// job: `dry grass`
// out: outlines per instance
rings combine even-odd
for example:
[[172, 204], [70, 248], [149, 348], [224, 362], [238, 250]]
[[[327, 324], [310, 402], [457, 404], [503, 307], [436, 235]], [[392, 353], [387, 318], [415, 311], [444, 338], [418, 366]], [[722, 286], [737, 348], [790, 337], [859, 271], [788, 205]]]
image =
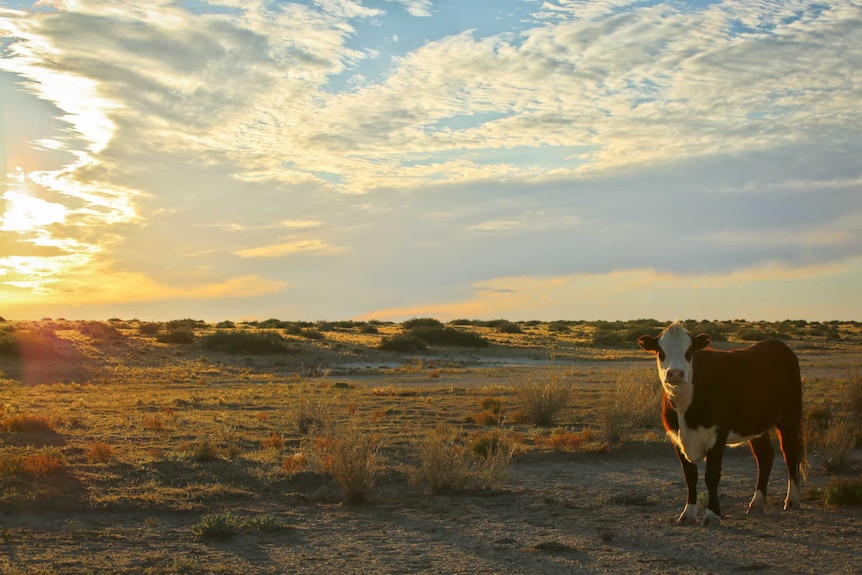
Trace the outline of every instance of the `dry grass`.
[[512, 436], [503, 431], [480, 434], [471, 438], [461, 430], [450, 425], [441, 424], [427, 434], [416, 448], [420, 459], [420, 466], [415, 472], [415, 479], [435, 493], [448, 490], [481, 489], [497, 487], [503, 484], [508, 476], [511, 460], [516, 448], [516, 444]]
[[[396, 356], [357, 355], [354, 348], [373, 350], [381, 337], [394, 333], [399, 326], [381, 325], [377, 334], [361, 334], [359, 330], [326, 332], [326, 341], [290, 340], [318, 355], [236, 357], [207, 350], [201, 344], [166, 345], [138, 332], [139, 323], [116, 324], [120, 337], [98, 338], [81, 332], [75, 323], [56, 322], [53, 332], [38, 331], [62, 356], [25, 363], [0, 356], [0, 512], [13, 515], [86, 509], [122, 513], [142, 523], [148, 516], [182, 523], [185, 532], [203, 515], [248, 508], [291, 509], [287, 502], [331, 503], [331, 495], [312, 485], [322, 472], [342, 475], [368, 497], [392, 476], [414, 475], [421, 486], [405, 485], [403, 490], [492, 489], [504, 483], [515, 452], [594, 451], [604, 440], [602, 403], [606, 393], [614, 389], [608, 410], [628, 422], [618, 434], [622, 442], [658, 422], [659, 404], [646, 394], [656, 375], [630, 375], [613, 362], [599, 363], [609, 357], [640, 357], [637, 351], [583, 349], [591, 334], [584, 326], [574, 325], [560, 336], [558, 355], [590, 359], [562, 375], [543, 368], [495, 367], [423, 362]], [[835, 406], [835, 420], [852, 413], [859, 378], [846, 378], [847, 357], [838, 346], [834, 356], [815, 356], [805, 364], [807, 402]], [[492, 328], [475, 328], [486, 338], [512, 347], [490, 350], [491, 356], [558, 335], [541, 326], [527, 329], [525, 335], [496, 333]], [[356, 365], [361, 357], [367, 365], [344, 375], [351, 385], [339, 386], [322, 377], [340, 352]], [[533, 397], [537, 416], [515, 420], [514, 409], [525, 413], [525, 396]], [[334, 440], [348, 415], [356, 432]], [[472, 418], [480, 409], [494, 426], [475, 426]], [[313, 454], [310, 443], [318, 436], [325, 438], [322, 454]], [[829, 345], [852, 347], [856, 340], [846, 339]], [[651, 438], [646, 441], [666, 441], [659, 433]], [[537, 347], [534, 360], [546, 353]], [[392, 367], [406, 361], [408, 368]], [[207, 334], [200, 328], [197, 341]]]
[[347, 503], [357, 503], [365, 500], [373, 488], [380, 469], [380, 440], [375, 434], [365, 431], [355, 422], [336, 427], [329, 435], [315, 437], [309, 444], [309, 452], [317, 469], [332, 476], [341, 488]]
[[557, 417], [568, 405], [571, 398], [573, 387], [573, 382], [569, 377], [555, 373], [549, 373], [545, 377], [526, 380], [516, 386], [516, 401], [520, 408], [518, 415], [518, 420], [540, 426], [551, 426]]
[[661, 386], [654, 370], [644, 370], [621, 373], [614, 385], [607, 390], [602, 399], [599, 412], [599, 431], [605, 442], [609, 448], [627, 439], [639, 431], [659, 425], [662, 393]]

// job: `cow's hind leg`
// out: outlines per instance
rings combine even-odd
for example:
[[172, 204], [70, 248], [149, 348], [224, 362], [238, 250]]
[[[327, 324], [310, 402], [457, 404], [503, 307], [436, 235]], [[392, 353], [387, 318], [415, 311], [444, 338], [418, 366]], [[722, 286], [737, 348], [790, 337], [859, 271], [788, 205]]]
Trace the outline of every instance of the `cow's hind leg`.
[[758, 476], [756, 488], [754, 495], [748, 506], [747, 513], [763, 513], [764, 509], [768, 483], [774, 459], [774, 451], [769, 431], [749, 441], [750, 447], [757, 464], [758, 470]]
[[800, 508], [800, 469], [804, 461], [804, 442], [801, 422], [796, 422], [792, 424], [778, 424], [777, 433], [780, 441], [780, 445], [788, 471], [788, 481], [787, 494], [784, 505], [785, 510]]
[[687, 499], [685, 507], [683, 511], [677, 519], [677, 523], [681, 525], [691, 522], [696, 522], [698, 510], [697, 497], [698, 468], [696, 464], [690, 462], [682, 452], [678, 446], [674, 445], [674, 447], [682, 467], [685, 479], [687, 491]]

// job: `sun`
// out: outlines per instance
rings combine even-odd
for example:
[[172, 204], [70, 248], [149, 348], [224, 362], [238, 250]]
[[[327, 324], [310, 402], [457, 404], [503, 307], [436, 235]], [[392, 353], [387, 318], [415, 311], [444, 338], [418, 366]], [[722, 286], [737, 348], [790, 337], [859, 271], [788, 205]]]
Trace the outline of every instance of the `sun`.
[[46, 201], [32, 196], [26, 193], [15, 191], [7, 191], [2, 197], [5, 201], [5, 207], [0, 218], [0, 230], [4, 231], [24, 233], [36, 231], [47, 226], [65, 221], [67, 210], [63, 205]]

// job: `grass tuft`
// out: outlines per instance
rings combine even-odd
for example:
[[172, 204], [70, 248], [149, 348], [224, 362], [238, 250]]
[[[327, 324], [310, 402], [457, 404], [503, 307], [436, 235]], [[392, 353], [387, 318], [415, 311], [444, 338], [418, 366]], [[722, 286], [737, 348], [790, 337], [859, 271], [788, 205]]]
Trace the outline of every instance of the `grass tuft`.
[[551, 426], [559, 414], [567, 407], [570, 400], [573, 388], [573, 384], [568, 378], [554, 374], [549, 374], [546, 378], [538, 379], [529, 379], [516, 387], [516, 395], [520, 408], [518, 417], [522, 422], [531, 423], [538, 426]]

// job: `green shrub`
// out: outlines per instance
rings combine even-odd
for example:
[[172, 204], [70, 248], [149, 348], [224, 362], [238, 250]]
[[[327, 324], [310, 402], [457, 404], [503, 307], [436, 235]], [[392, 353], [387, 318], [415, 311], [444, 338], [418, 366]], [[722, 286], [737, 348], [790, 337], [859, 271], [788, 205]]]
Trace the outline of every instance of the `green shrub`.
[[165, 325], [165, 327], [168, 331], [183, 330], [193, 331], [196, 329], [206, 327], [206, 323], [202, 320], [196, 320], [188, 318], [185, 319], [168, 321]]
[[409, 353], [427, 350], [427, 344], [423, 341], [411, 334], [397, 334], [393, 336], [384, 338], [379, 345], [380, 350]]
[[566, 322], [562, 321], [554, 321], [548, 324], [548, 330], [551, 332], [565, 333], [570, 331], [570, 327]]
[[402, 325], [405, 330], [409, 330], [420, 327], [425, 328], [443, 328], [443, 323], [436, 319], [432, 318], [413, 318], [402, 323]]
[[408, 334], [424, 342], [429, 345], [438, 345], [462, 347], [485, 347], [489, 345], [489, 342], [478, 334], [471, 332], [445, 327], [421, 326], [411, 327]]
[[247, 520], [244, 525], [246, 527], [253, 530], [267, 532], [275, 532], [287, 529], [288, 527], [286, 524], [276, 517], [271, 515], [266, 515]]
[[194, 331], [191, 329], [180, 327], [173, 327], [175, 328], [170, 328], [165, 332], [158, 335], [156, 339], [161, 343], [176, 344], [186, 344], [193, 343], [195, 339]]
[[95, 321], [86, 321], [80, 323], [78, 327], [79, 332], [96, 340], [101, 340], [118, 339], [123, 336], [115, 326], [101, 322]]
[[216, 329], [235, 329], [236, 325], [233, 321], [226, 320], [220, 322], [215, 325]]
[[862, 477], [853, 479], [851, 478], [834, 478], [829, 481], [824, 493], [824, 502], [830, 505], [839, 506], [862, 505]]
[[138, 325], [138, 331], [141, 335], [152, 336], [159, 334], [162, 328], [162, 324], [157, 322], [145, 322]]
[[194, 525], [191, 529], [194, 535], [198, 537], [220, 540], [225, 540], [230, 538], [237, 534], [241, 530], [243, 523], [240, 519], [228, 512], [223, 514], [213, 514], [205, 515], [198, 524]]
[[204, 338], [203, 345], [208, 349], [236, 354], [273, 354], [282, 353], [288, 350], [286, 342], [282, 336], [275, 332], [257, 332], [240, 330], [226, 331], [216, 332]]
[[520, 326], [512, 322], [507, 321], [503, 321], [498, 323], [495, 327], [499, 333], [510, 334], [519, 334], [524, 333]]

